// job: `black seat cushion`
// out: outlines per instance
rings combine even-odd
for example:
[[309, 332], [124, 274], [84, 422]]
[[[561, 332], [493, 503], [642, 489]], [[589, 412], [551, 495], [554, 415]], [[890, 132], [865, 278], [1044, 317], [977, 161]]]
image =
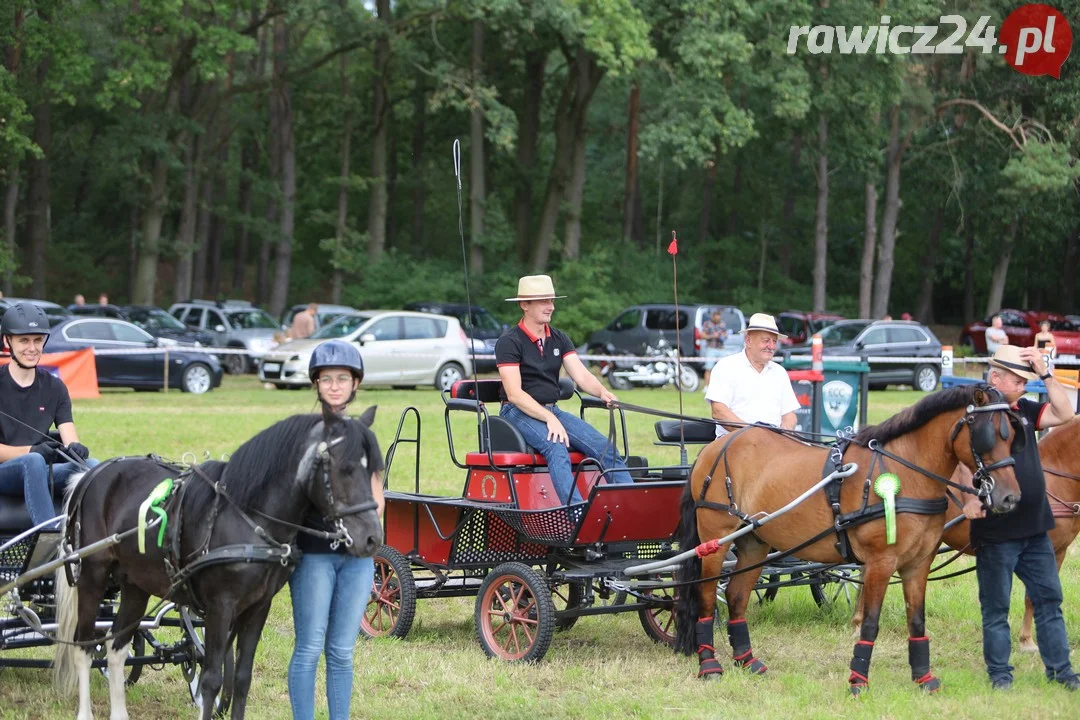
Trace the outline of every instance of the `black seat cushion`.
[[[503, 417], [493, 415], [488, 417], [488, 426], [491, 434], [490, 443], [490, 451], [495, 452], [508, 452], [531, 453], [535, 452], [527, 443], [519, 430]], [[487, 451], [489, 447], [486, 429], [481, 425], [481, 451]]]
[[[17, 534], [34, 526], [27, 509], [23, 498], [4, 495], [0, 495], [0, 533], [9, 534]], [[53, 498], [55, 515], [61, 515], [63, 503], [62, 499]]]
[[[709, 443], [715, 439], [715, 424], [699, 421], [683, 421], [683, 435], [687, 443]], [[655, 423], [655, 429], [658, 439], [662, 442], [680, 442], [680, 420], [660, 420]]]

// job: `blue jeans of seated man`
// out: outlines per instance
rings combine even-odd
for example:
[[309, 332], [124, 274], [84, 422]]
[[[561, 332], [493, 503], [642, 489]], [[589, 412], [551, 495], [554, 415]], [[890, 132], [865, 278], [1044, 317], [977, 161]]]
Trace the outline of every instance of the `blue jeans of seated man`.
[[[55, 510], [49, 494], [48, 476], [49, 468], [43, 456], [36, 453], [28, 453], [0, 464], [0, 494], [15, 497], [23, 497], [33, 524], [37, 525], [55, 516]], [[53, 465], [53, 489], [55, 498], [62, 497], [63, 491], [72, 475], [83, 471], [83, 468], [73, 463], [58, 463]], [[100, 463], [96, 459], [87, 459], [86, 463], [90, 468]]]
[[632, 483], [633, 479], [626, 470], [626, 464], [608, 439], [586, 421], [553, 405], [546, 406], [561, 422], [569, 437], [570, 449], [559, 442], [552, 442], [547, 439], [547, 424], [535, 419], [521, 411], [511, 404], [507, 403], [501, 407], [500, 414], [521, 432], [527, 443], [545, 457], [552, 480], [560, 500], [563, 504], [582, 502], [582, 498], [574, 484], [574, 478], [569, 457], [569, 450], [573, 450], [600, 461], [602, 468], [618, 470], [605, 476], [609, 482], [622, 483]]
[[991, 681], [1012, 679], [1013, 666], [1009, 664], [1011, 645], [1008, 617], [1013, 573], [1021, 579], [1033, 604], [1037, 643], [1048, 680], [1064, 679], [1072, 676], [1066, 630], [1061, 609], [1062, 591], [1052, 544], [1047, 533], [1034, 537], [998, 543], [985, 543], [976, 553], [976, 566], [983, 627], [983, 654]]
[[320, 655], [326, 655], [326, 686], [330, 720], [349, 720], [353, 682], [353, 654], [365, 609], [371, 594], [374, 569], [373, 558], [359, 558], [337, 553], [305, 553], [289, 580], [295, 632], [295, 645], [288, 669], [288, 689], [294, 720], [310, 720], [314, 719], [315, 674]]

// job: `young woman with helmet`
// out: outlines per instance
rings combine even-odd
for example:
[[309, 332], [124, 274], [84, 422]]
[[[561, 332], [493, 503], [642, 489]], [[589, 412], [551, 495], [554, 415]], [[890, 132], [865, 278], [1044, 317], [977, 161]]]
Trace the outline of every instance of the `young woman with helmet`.
[[[295, 632], [295, 644], [288, 670], [288, 686], [293, 715], [298, 720], [309, 720], [314, 717], [315, 673], [320, 655], [326, 654], [326, 685], [330, 720], [349, 719], [353, 677], [352, 663], [354, 648], [372, 586], [374, 567], [372, 558], [357, 558], [346, 553], [344, 545], [332, 550], [329, 542], [301, 532], [297, 542], [304, 555], [289, 580]], [[344, 415], [364, 376], [362, 357], [354, 345], [337, 339], [316, 346], [309, 364], [309, 375], [319, 402], [334, 412]], [[382, 478], [383, 466], [380, 458], [378, 466], [370, 468], [373, 493], [381, 519], [384, 508]], [[306, 526], [321, 530], [334, 530], [330, 522], [316, 514], [305, 519]]]
[[[69, 394], [62, 380], [38, 365], [50, 333], [48, 319], [41, 307], [28, 303], [17, 303], [7, 310], [0, 321], [0, 347], [11, 355], [11, 363], [0, 367], [0, 494], [25, 498], [27, 508], [34, 526], [55, 516], [49, 481], [50, 465], [53, 479], [53, 491], [58, 498], [71, 476], [97, 464], [89, 455], [89, 450], [80, 442], [74, 425]], [[51, 439], [47, 434], [54, 425], [62, 440]]]

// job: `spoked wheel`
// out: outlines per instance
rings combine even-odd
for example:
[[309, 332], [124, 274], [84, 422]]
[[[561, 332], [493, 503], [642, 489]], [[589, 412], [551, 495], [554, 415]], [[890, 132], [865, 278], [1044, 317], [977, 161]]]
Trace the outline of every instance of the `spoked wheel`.
[[[134, 658], [144, 656], [146, 641], [142, 630], [137, 630], [128, 646], [128, 658]], [[134, 685], [140, 678], [143, 666], [139, 664], [125, 666], [125, 684], [129, 686]], [[95, 659], [105, 659], [111, 640], [97, 646], [92, 654]], [[101, 667], [100, 671], [107, 679], [109, 675], [107, 667]]]
[[374, 556], [375, 571], [371, 596], [361, 623], [361, 634], [370, 637], [388, 636], [402, 638], [406, 637], [415, 617], [417, 598], [416, 585], [408, 559], [392, 547], [382, 545]]
[[861, 578], [861, 568], [855, 567], [853, 568], [837, 568], [831, 571], [827, 575], [823, 573], [816, 576], [821, 581], [810, 585], [811, 592], [815, 602], [820, 607], [827, 607], [843, 601], [849, 609], [853, 609], [857, 600]]
[[[580, 580], [562, 583], [552, 583], [551, 598], [555, 612], [577, 608], [581, 606], [584, 594], [584, 588]], [[579, 617], [556, 617], [555, 622], [556, 629], [561, 631], [571, 629], [576, 623]]]
[[620, 391], [632, 389], [633, 385], [630, 380], [615, 374], [615, 370], [613, 370], [608, 374], [607, 379], [608, 383], [612, 389]]
[[509, 661], [536, 662], [543, 658], [550, 644], [555, 628], [555, 612], [547, 580], [532, 568], [521, 563], [509, 562], [498, 566], [488, 574], [480, 588], [475, 607], [475, 620], [479, 642], [487, 655]]
[[[638, 602], [647, 602], [648, 604], [638, 611], [640, 622], [647, 635], [657, 643], [674, 647], [675, 641], [675, 617], [674, 608], [677, 597], [675, 588], [653, 588], [640, 593], [648, 597], [647, 601], [639, 598]], [[657, 580], [672, 580], [671, 575], [666, 576], [655, 576]]]
[[700, 385], [701, 379], [694, 368], [687, 366], [681, 366], [680, 383], [682, 391], [691, 393], [696, 392]]
[[[202, 625], [193, 625], [191, 615], [185, 610], [181, 611], [182, 624], [185, 633], [186, 657], [179, 665], [184, 679], [188, 686], [189, 694], [194, 705], [201, 710], [203, 701], [199, 689], [203, 666], [204, 650]], [[214, 701], [214, 717], [223, 718], [227, 715], [231, 700], [230, 690], [234, 667], [234, 654], [231, 646], [225, 654], [224, 665], [224, 676], [226, 680]]]

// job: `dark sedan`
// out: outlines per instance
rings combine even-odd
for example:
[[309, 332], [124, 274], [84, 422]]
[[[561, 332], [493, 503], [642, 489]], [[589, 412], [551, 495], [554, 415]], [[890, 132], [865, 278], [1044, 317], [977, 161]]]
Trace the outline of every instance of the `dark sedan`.
[[[165, 353], [168, 352], [168, 386], [195, 394], [202, 394], [220, 385], [223, 373], [222, 366], [215, 356], [177, 346], [163, 346], [162, 342], [129, 322], [112, 318], [74, 317], [52, 324], [46, 352], [63, 352], [94, 348], [99, 387], [123, 387], [145, 390], [161, 389], [165, 383]], [[159, 351], [134, 354], [101, 354], [102, 350], [154, 349]]]
[[[897, 362], [874, 361], [870, 363], [869, 383], [872, 389], [879, 389], [891, 384], [911, 385], [916, 389], [929, 392], [937, 387], [941, 366], [932, 360], [941, 358], [941, 344], [931, 330], [918, 322], [902, 321], [841, 320], [819, 331], [823, 344], [823, 356], [854, 356], [861, 355], [884, 360], [888, 358], [916, 358]], [[810, 345], [784, 348], [783, 355], [810, 354]]]
[[198, 346], [212, 346], [212, 338], [208, 333], [188, 327], [162, 309], [154, 306], [132, 305], [113, 305], [85, 304], [69, 306], [68, 313], [77, 316], [92, 316], [118, 319], [128, 321], [156, 338], [172, 341], [177, 345]]

